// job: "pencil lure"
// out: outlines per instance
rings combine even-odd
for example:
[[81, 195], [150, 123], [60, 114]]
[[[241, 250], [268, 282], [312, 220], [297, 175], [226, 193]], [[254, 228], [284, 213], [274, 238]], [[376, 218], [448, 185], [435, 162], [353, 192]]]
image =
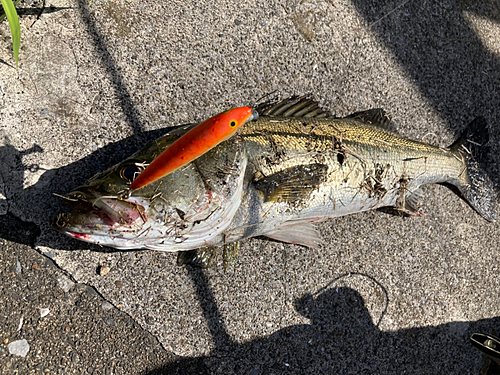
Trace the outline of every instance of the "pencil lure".
[[225, 140], [229, 138], [248, 121], [258, 119], [258, 114], [250, 107], [238, 107], [216, 115], [201, 123], [178, 139], [149, 164], [139, 175], [130, 186], [131, 190], [139, 189], [173, 172], [191, 162], [204, 154]]

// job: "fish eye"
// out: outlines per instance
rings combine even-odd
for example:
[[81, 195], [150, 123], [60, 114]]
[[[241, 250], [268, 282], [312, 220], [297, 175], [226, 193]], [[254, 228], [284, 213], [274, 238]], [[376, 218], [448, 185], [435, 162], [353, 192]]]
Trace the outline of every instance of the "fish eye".
[[120, 170], [120, 177], [125, 181], [130, 183], [141, 173], [144, 168], [134, 164], [128, 164], [130, 165], [123, 166]]
[[232, 127], [233, 128], [237, 126], [238, 122], [235, 120], [231, 120], [229, 124], [231, 128]]

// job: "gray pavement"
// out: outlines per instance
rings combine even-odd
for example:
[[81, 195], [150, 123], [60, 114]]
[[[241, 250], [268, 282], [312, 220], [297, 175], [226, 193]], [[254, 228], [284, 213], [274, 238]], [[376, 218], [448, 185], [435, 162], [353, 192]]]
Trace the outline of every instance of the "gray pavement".
[[[53, 193], [64, 194], [104, 168], [111, 166], [173, 126], [198, 121], [231, 107], [250, 104], [276, 89], [285, 95], [310, 92], [338, 116], [379, 106], [391, 114], [404, 136], [447, 147], [476, 115], [486, 116], [491, 132], [491, 152], [486, 168], [491, 178], [499, 183], [500, 139], [500, 7], [496, 1], [245, 1], [84, 1], [52, 0], [50, 13], [23, 16], [20, 69], [12, 68], [8, 24], [0, 24], [0, 176], [1, 318], [0, 369], [1, 373], [218, 373], [222, 374], [349, 373], [479, 374], [487, 372], [488, 361], [467, 342], [472, 332], [499, 333], [500, 305], [498, 276], [500, 224], [488, 224], [454, 193], [441, 185], [426, 188], [423, 218], [407, 218], [376, 211], [325, 222], [319, 227], [326, 243], [318, 250], [261, 239], [244, 241], [237, 264], [224, 273], [220, 259], [207, 271], [175, 266], [175, 254], [146, 251], [119, 252], [63, 237], [48, 226], [49, 218], [68, 208]], [[10, 354], [8, 344], [25, 338], [30, 350], [24, 358]], [[109, 274], [100, 275], [97, 269], [110, 266]], [[40, 309], [50, 309], [43, 318]]]
[[[141, 363], [143, 371], [153, 370], [177, 358], [162, 348], [160, 343], [125, 313], [117, 309], [99, 295], [93, 287], [75, 282], [55, 265], [50, 259], [41, 255], [28, 245], [23, 244], [23, 240], [9, 241], [2, 239], [0, 243], [2, 250], [0, 254], [1, 271], [0, 276], [0, 288], [2, 307], [0, 314], [0, 334], [3, 342], [0, 348], [0, 373], [5, 374], [81, 374], [138, 373], [137, 363]], [[33, 236], [20, 221], [7, 217], [1, 217], [0, 222], [25, 236]], [[28, 342], [29, 350], [26, 357], [11, 355], [9, 345], [23, 339]]]

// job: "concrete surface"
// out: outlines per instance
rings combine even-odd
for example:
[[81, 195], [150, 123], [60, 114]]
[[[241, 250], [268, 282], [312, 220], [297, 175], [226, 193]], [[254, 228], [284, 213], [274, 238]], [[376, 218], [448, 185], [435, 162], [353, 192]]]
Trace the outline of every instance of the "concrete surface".
[[[5, 343], [0, 343], [0, 370], [4, 373], [216, 373], [225, 374], [352, 373], [477, 374], [487, 372], [488, 362], [467, 341], [474, 331], [497, 334], [500, 312], [498, 263], [500, 224], [487, 224], [466, 203], [442, 185], [425, 188], [424, 218], [404, 218], [377, 211], [342, 218], [321, 224], [325, 245], [317, 250], [254, 238], [243, 243], [238, 262], [224, 274], [220, 260], [208, 271], [175, 267], [175, 255], [149, 251], [118, 252], [65, 238], [48, 227], [49, 218], [67, 208], [53, 193], [63, 194], [161, 134], [164, 128], [201, 120], [230, 107], [250, 104], [276, 89], [284, 95], [311, 92], [338, 116], [378, 106], [391, 113], [403, 135], [442, 146], [449, 145], [475, 116], [484, 115], [491, 127], [491, 153], [486, 171], [499, 183], [500, 137], [500, 7], [495, 0], [389, 1], [245, 1], [81, 1], [55, 0], [39, 19], [30, 11], [21, 19], [22, 39], [19, 70], [13, 69], [8, 24], [0, 24], [0, 195], [2, 266], [2, 340], [26, 339], [31, 347], [26, 357], [12, 357]], [[105, 264], [112, 270], [102, 277], [96, 270]], [[63, 277], [76, 285], [70, 288], [56, 281]], [[38, 308], [47, 308], [52, 312], [41, 319]], [[41, 3], [26, 2], [26, 8], [41, 7]]]

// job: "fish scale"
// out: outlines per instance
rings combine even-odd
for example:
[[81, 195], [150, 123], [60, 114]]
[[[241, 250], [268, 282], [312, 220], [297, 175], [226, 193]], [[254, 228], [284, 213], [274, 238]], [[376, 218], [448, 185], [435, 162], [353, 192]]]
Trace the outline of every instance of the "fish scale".
[[[420, 185], [424, 182], [445, 182], [451, 179], [459, 180], [464, 168], [463, 161], [449, 150], [409, 140], [371, 125], [360, 124], [359, 122], [340, 119], [312, 119], [307, 122], [283, 118], [274, 118], [270, 121], [265, 117], [258, 121], [248, 124], [241, 135], [248, 144], [247, 149], [250, 159], [259, 162], [257, 169], [266, 176], [294, 166], [317, 162], [331, 166], [328, 183], [337, 185], [339, 189], [347, 188], [345, 180], [348, 174], [349, 188], [359, 188], [364, 177], [374, 174], [377, 165], [390, 166], [394, 176], [405, 177], [415, 185]], [[273, 138], [275, 144], [281, 146], [284, 152], [276, 163], [268, 163], [262, 155], [269, 155], [269, 138]], [[385, 188], [389, 188], [393, 181], [386, 178], [383, 184]], [[341, 168], [338, 158], [339, 153], [343, 154], [342, 162], [345, 166]], [[341, 138], [343, 147], [338, 146]]]

